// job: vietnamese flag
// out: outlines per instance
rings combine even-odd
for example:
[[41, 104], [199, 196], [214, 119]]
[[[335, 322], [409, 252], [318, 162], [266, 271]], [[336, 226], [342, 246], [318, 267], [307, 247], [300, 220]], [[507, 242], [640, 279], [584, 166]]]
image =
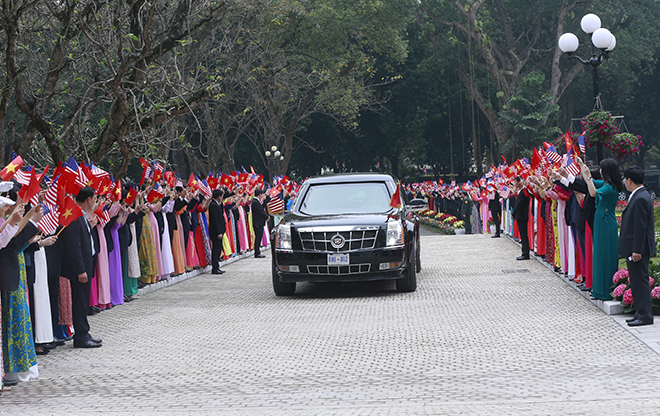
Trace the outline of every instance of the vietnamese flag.
[[229, 188], [233, 185], [233, 179], [232, 177], [228, 175], [223, 173], [220, 179], [220, 184]]
[[23, 185], [19, 191], [18, 196], [24, 201], [29, 201], [36, 195], [41, 191], [40, 183], [37, 179], [35, 173], [35, 169], [31, 169], [30, 181], [28, 185]]
[[389, 206], [395, 208], [401, 208], [402, 204], [401, 205], [401, 201], [400, 186], [401, 188], [400, 182], [399, 182], [395, 191], [392, 196], [390, 201]]
[[197, 179], [193, 173], [192, 172], [189, 178], [187, 186], [192, 188], [196, 190], [199, 190], [199, 185]]
[[536, 147], [535, 149], [534, 147], [533, 151], [531, 163], [531, 169], [534, 171], [541, 165], [542, 159]]
[[83, 212], [80, 208], [70, 196], [66, 196], [63, 206], [59, 211], [60, 211], [59, 223], [65, 227], [78, 218], [83, 216]]
[[219, 182], [218, 178], [214, 177], [210, 172], [207, 178], [208, 179], [206, 179], [210, 189], [214, 191], [217, 187]]
[[137, 190], [135, 190], [131, 185], [124, 201], [125, 203], [129, 205], [132, 205], [136, 198], [138, 193]]
[[112, 196], [113, 201], [119, 202], [122, 198], [122, 186], [120, 180], [117, 180], [116, 184], [111, 196]]
[[573, 146], [573, 142], [571, 136], [569, 132], [565, 133], [564, 138], [566, 146], [566, 153], [569, 153], [570, 150]]
[[24, 162], [21, 156], [18, 156], [12, 160], [7, 166], [0, 171], [0, 177], [4, 181], [9, 181], [15, 175], [16, 171], [20, 169], [23, 166]]
[[176, 179], [174, 174], [170, 171], [166, 171], [164, 174], [164, 178], [166, 179], [167, 184], [170, 188], [174, 188], [176, 184]]
[[143, 157], [139, 159], [139, 162], [143, 169], [143, 170], [150, 166], [148, 161]]
[[164, 195], [163, 193], [159, 192], [154, 189], [152, 189], [147, 196], [147, 200], [149, 203], [153, 203], [157, 200], [162, 198]]

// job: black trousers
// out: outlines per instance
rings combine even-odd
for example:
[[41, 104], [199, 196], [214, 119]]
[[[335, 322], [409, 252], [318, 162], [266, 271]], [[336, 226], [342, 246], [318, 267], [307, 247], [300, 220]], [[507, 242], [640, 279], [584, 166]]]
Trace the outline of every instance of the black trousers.
[[653, 322], [653, 316], [649, 280], [649, 257], [644, 257], [638, 262], [627, 261], [627, 264], [634, 303], [635, 313], [636, 318], [644, 322]]
[[71, 285], [72, 309], [73, 326], [74, 326], [75, 333], [73, 337], [74, 341], [84, 342], [90, 338], [89, 332], [90, 328], [87, 317], [88, 317], [90, 299], [91, 283], [91, 278], [89, 275], [86, 283], [81, 283], [78, 278], [70, 279]]
[[255, 237], [255, 241], [254, 246], [255, 256], [257, 256], [261, 254], [260, 250], [260, 246], [263, 238], [264, 226], [255, 226], [254, 229]]
[[496, 226], [496, 235], [500, 235], [501, 229], [500, 231], [501, 220], [500, 216], [501, 214], [501, 210], [496, 210], [490, 209], [491, 216]]
[[212, 247], [212, 271], [219, 271], [219, 266], [220, 256], [222, 252], [222, 241], [216, 237], [211, 237]]
[[530, 250], [528, 234], [527, 225], [528, 219], [523, 220], [525, 221], [517, 220], [518, 226], [522, 247], [522, 255], [528, 257], [529, 257]]

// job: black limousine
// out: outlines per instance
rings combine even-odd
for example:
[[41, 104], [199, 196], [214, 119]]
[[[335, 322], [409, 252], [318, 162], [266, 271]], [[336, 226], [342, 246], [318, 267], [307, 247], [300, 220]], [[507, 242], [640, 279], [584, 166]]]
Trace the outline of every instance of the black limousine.
[[271, 233], [272, 261], [272, 280], [274, 291], [278, 296], [294, 295], [297, 282], [352, 282], [382, 280], [396, 280], [397, 291], [410, 292], [417, 290], [416, 273], [420, 270], [419, 221], [413, 213], [407, 211], [402, 195], [402, 208], [390, 207], [391, 196], [398, 190], [395, 181], [390, 175], [369, 173], [353, 173], [309, 178], [304, 182], [289, 212]]

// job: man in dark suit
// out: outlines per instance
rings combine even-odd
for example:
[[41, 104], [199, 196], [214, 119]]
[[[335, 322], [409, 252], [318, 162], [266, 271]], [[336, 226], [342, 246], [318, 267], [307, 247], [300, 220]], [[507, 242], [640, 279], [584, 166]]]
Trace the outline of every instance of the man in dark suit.
[[525, 188], [525, 184], [521, 177], [517, 176], [514, 180], [515, 189], [517, 193], [516, 203], [513, 209], [512, 214], [517, 223], [522, 246], [522, 255], [516, 258], [518, 260], [529, 260], [530, 258], [529, 254], [530, 250], [527, 228], [529, 205], [530, 199]]
[[223, 248], [222, 243], [222, 239], [226, 229], [226, 225], [223, 211], [222, 202], [225, 193], [220, 189], [215, 189], [212, 194], [212, 200], [208, 208], [209, 214], [209, 234], [212, 244], [212, 274], [222, 274], [225, 272], [219, 269], [219, 262], [221, 253]]
[[649, 194], [643, 185], [645, 177], [643, 170], [636, 165], [627, 169], [624, 174], [624, 184], [631, 193], [628, 200], [628, 204], [622, 215], [619, 243], [619, 256], [627, 259], [627, 264], [629, 275], [629, 279], [634, 301], [635, 314], [633, 318], [627, 320], [629, 326], [640, 326], [653, 324], [653, 318], [649, 280], [649, 259], [656, 255], [654, 228], [654, 215], [653, 204]]
[[262, 203], [265, 198], [265, 194], [263, 190], [259, 188], [256, 188], [254, 193], [255, 197], [252, 201], [251, 206], [253, 221], [253, 225], [255, 236], [254, 251], [255, 249], [255, 258], [264, 258], [265, 256], [260, 253], [260, 246], [266, 222], [269, 218], [269, 216], [265, 211]]
[[489, 202], [488, 204], [492, 219], [495, 224], [496, 228], [496, 233], [491, 238], [500, 238], [501, 214], [501, 209], [500, 196], [497, 190], [493, 194], [489, 195]]
[[102, 340], [92, 338], [89, 332], [90, 327], [87, 318], [90, 300], [91, 281], [94, 274], [96, 262], [96, 256], [99, 250], [98, 240], [93, 237], [92, 228], [87, 219], [87, 214], [93, 213], [96, 201], [94, 190], [90, 187], [83, 187], [75, 199], [84, 214], [68, 225], [62, 232], [62, 253], [64, 257], [62, 264], [62, 275], [70, 280], [71, 286], [73, 326], [75, 331], [73, 338], [74, 342], [74, 348], [92, 348], [101, 347]]

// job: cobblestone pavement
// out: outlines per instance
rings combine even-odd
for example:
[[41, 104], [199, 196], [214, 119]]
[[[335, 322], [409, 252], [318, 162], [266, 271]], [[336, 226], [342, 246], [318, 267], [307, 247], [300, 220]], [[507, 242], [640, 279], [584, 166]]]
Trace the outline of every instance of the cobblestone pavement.
[[295, 297], [281, 299], [273, 294], [270, 281], [270, 259], [247, 259], [227, 266], [223, 276], [202, 275], [90, 318], [93, 335], [103, 338], [104, 348], [89, 350], [72, 349], [71, 343], [39, 358], [40, 380], [20, 384], [0, 397], [1, 415], [135, 414], [180, 415], [582, 415], [602, 414], [657, 415], [660, 402], [660, 356], [537, 262], [515, 262], [519, 249], [507, 239], [492, 240], [487, 236], [426, 236], [422, 237], [422, 267], [416, 293], [397, 294], [392, 283], [300, 285]]

